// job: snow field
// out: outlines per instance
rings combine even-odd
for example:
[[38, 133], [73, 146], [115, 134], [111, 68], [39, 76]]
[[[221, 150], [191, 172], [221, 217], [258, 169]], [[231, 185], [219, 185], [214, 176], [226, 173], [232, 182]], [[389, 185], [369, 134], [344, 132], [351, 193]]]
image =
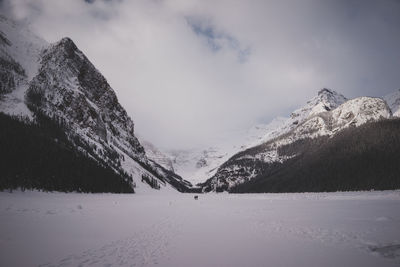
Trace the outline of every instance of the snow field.
[[128, 195], [106, 194], [75, 194], [31, 192], [0, 193], [0, 266], [398, 266], [400, 262], [400, 190], [379, 192], [281, 194], [255, 194], [251, 195], [213, 194], [199, 195], [199, 200], [194, 200], [192, 194], [165, 193], [161, 194], [153, 193]]

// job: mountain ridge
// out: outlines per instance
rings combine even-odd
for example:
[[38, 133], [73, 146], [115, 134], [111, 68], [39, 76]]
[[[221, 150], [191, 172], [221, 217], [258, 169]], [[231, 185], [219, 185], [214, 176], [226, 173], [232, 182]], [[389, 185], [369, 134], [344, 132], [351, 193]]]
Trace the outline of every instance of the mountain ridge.
[[[275, 168], [270, 166], [282, 164], [287, 161], [296, 156], [296, 154], [290, 155], [279, 154], [279, 148], [307, 138], [312, 139], [322, 136], [333, 136], [345, 129], [351, 127], [357, 127], [370, 122], [391, 118], [392, 114], [391, 110], [385, 101], [381, 98], [361, 97], [349, 100], [334, 91], [327, 89], [323, 89], [318, 92], [318, 95], [307, 102], [306, 106], [296, 110], [279, 131], [278, 135], [258, 145], [245, 149], [234, 155], [220, 166], [217, 172], [205, 182], [201, 184], [204, 191], [228, 191], [242, 183], [246, 183], [265, 172], [265, 168]], [[322, 96], [327, 94], [340, 97], [326, 98]], [[333, 101], [326, 104], [326, 100]]]
[[[163, 157], [162, 161], [168, 161], [179, 174], [196, 184], [204, 185], [204, 181], [215, 175], [219, 168], [234, 155], [267, 142], [279, 136], [295, 131], [298, 139], [306, 136], [306, 134], [301, 135], [305, 128], [314, 129], [314, 133], [331, 135], [335, 132], [341, 131], [345, 127], [352, 125], [358, 126], [368, 122], [368, 116], [375, 121], [379, 119], [380, 115], [384, 118], [389, 118], [391, 109], [386, 109], [386, 104], [379, 99], [385, 99], [388, 97], [361, 97], [354, 99], [348, 99], [341, 94], [331, 89], [326, 88], [322, 88], [303, 106], [292, 112], [289, 118], [279, 117], [266, 124], [257, 125], [249, 129], [239, 142], [224, 147], [219, 145], [196, 149], [179, 151], [162, 151]], [[363, 116], [354, 118], [347, 121], [347, 125], [333, 124], [331, 120], [339, 120], [345, 124], [346, 120], [343, 116], [350, 116], [354, 113], [359, 115], [359, 110], [352, 110], [357, 107], [363, 109]], [[260, 157], [268, 161], [279, 159], [277, 152], [271, 151]], [[373, 119], [373, 114], [365, 115], [369, 107], [374, 109], [374, 103], [382, 113]], [[392, 101], [397, 100], [400, 104], [400, 94], [390, 94]], [[336, 109], [347, 102], [349, 102], [340, 109]], [[330, 111], [335, 116], [327, 115]], [[305, 121], [307, 121], [305, 125], [309, 127], [303, 127]], [[320, 128], [319, 132], [314, 128]], [[282, 158], [279, 160], [284, 160], [287, 158]], [[302, 128], [298, 127], [303, 124]]]

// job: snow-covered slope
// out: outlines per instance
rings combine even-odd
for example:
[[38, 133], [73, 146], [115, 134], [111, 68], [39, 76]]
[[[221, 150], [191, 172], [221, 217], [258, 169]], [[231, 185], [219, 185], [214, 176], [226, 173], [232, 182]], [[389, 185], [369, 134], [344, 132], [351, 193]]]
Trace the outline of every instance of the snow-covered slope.
[[182, 176], [193, 184], [196, 184], [204, 181], [208, 177], [216, 172], [217, 168], [232, 155], [236, 152], [231, 152], [233, 147], [229, 149], [218, 146], [214, 146], [203, 149], [175, 150], [166, 152], [171, 160], [174, 167], [175, 172]]
[[278, 117], [274, 119], [269, 123], [265, 124], [259, 124], [249, 129], [240, 147], [241, 150], [249, 148], [263, 143], [273, 138], [278, 136], [287, 130], [293, 124], [291, 118], [282, 117]]
[[247, 138], [246, 144], [241, 146], [241, 151], [256, 146], [260, 145], [289, 132], [297, 128], [307, 120], [315, 116], [328, 111], [333, 110], [347, 101], [347, 98], [331, 89], [324, 88], [319, 91], [317, 95], [307, 102], [306, 105], [292, 112], [289, 118], [282, 117], [278, 117], [271, 121], [269, 124], [257, 126], [249, 131], [255, 133], [248, 135], [252, 138]]
[[372, 121], [376, 121], [382, 119], [387, 119], [391, 117], [391, 112], [386, 103], [383, 99], [379, 98], [365, 97], [361, 97], [350, 100], [331, 112], [332, 118], [332, 131], [335, 132], [339, 131], [344, 128], [350, 126], [359, 126], [365, 123]]
[[1, 47], [0, 52], [1, 58], [7, 57], [15, 61], [22, 66], [26, 75], [28, 80], [32, 79], [36, 74], [39, 67], [39, 55], [43, 48], [48, 46], [47, 42], [29, 30], [25, 25], [14, 22], [1, 15], [0, 16], [1, 29], [0, 32], [0, 41]]
[[148, 141], [144, 140], [140, 137], [139, 138], [140, 142], [144, 148], [147, 158], [157, 163], [166, 169], [170, 171], [174, 172], [174, 166], [172, 161], [169, 156], [164, 153], [155, 146], [155, 145]]
[[137, 191], [148, 188], [148, 184], [142, 182], [142, 174], [157, 180], [162, 189], [174, 187], [182, 191], [190, 187], [188, 183], [172, 172], [151, 161], [147, 158], [143, 147], [135, 136], [133, 122], [124, 109], [119, 103], [115, 93], [107, 81], [83, 53], [79, 50], [71, 39], [65, 38], [54, 44], [49, 45], [44, 41], [37, 37], [23, 26], [1, 17], [1, 58], [1, 89], [0, 111], [9, 114], [23, 115], [32, 118], [34, 114], [40, 113], [61, 123], [69, 134], [76, 148], [87, 152], [92, 158], [106, 164], [118, 172], [123, 171], [132, 176]]
[[379, 98], [363, 97], [358, 98], [347, 101], [343, 96], [329, 89], [324, 89], [318, 92], [318, 95], [308, 102], [307, 105], [293, 112], [291, 118], [285, 121], [280, 127], [276, 129], [274, 135], [270, 135], [271, 139], [265, 138], [263, 143], [239, 152], [227, 161], [221, 165], [215, 175], [202, 185], [206, 191], [218, 188], [221, 190], [228, 190], [234, 186], [250, 180], [258, 175], [269, 165], [276, 163], [281, 163], [289, 159], [290, 156], [279, 154], [278, 149], [284, 145], [291, 144], [298, 140], [308, 138], [315, 138], [321, 136], [331, 136], [344, 129], [352, 126], [356, 127], [368, 122], [391, 118], [391, 112], [388, 106], [384, 100]]
[[391, 112], [385, 101], [380, 98], [360, 97], [348, 101], [331, 111], [327, 111], [316, 114], [312, 114], [305, 120], [294, 128], [285, 136], [278, 138], [280, 140], [275, 142], [278, 146], [284, 144], [290, 143], [303, 138], [312, 138], [325, 135], [332, 135], [350, 126], [359, 126], [365, 123], [382, 119], [386, 119], [391, 117]]
[[32, 117], [31, 112], [24, 103], [24, 97], [28, 82], [35, 76], [39, 68], [40, 53], [42, 49], [48, 46], [47, 42], [33, 33], [23, 25], [12, 21], [1, 15], [0, 16], [0, 77], [0, 94], [2, 97], [0, 107], [0, 111], [10, 114]]
[[398, 117], [400, 117], [400, 89], [399, 89], [394, 92], [383, 97], [389, 106], [392, 112], [393, 116]]

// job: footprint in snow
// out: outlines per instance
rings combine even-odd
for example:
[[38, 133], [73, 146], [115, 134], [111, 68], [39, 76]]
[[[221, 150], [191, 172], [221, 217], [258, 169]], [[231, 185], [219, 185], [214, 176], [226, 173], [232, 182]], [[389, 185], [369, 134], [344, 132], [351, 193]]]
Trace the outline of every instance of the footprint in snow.
[[146, 266], [159, 264], [160, 259], [168, 255], [170, 241], [178, 232], [179, 226], [170, 222], [168, 219], [164, 221], [154, 225], [142, 232], [128, 238], [111, 242], [99, 248], [91, 249], [83, 252], [77, 255], [71, 255], [54, 264], [46, 264], [41, 266]]

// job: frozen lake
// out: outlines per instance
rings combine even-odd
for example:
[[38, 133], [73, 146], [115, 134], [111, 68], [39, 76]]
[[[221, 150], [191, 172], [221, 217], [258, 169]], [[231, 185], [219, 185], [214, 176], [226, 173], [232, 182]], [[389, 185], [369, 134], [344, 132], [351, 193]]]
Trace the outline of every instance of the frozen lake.
[[396, 266], [400, 265], [400, 191], [380, 192], [277, 194], [262, 194], [246, 195], [212, 194], [200, 195], [197, 201], [193, 199], [193, 195], [173, 193], [161, 194], [156, 193], [128, 195], [100, 194], [75, 194], [30, 192], [0, 193], [0, 266], [210, 266]]

